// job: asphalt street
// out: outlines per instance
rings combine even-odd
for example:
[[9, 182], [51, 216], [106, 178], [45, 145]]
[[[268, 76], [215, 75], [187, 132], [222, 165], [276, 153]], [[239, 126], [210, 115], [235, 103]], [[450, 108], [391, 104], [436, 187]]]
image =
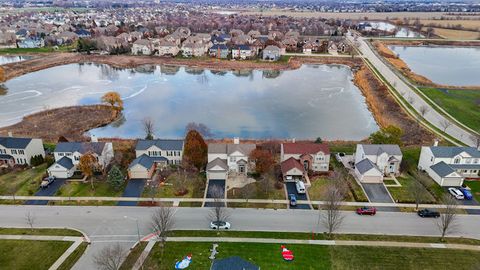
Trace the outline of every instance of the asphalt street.
[[[126, 250], [133, 245], [138, 239], [135, 220], [138, 219], [140, 228], [140, 238], [153, 232], [149, 227], [150, 218], [154, 208], [140, 207], [107, 207], [55, 206], [5, 205], [0, 207], [0, 227], [27, 227], [25, 219], [26, 213], [31, 212], [36, 216], [34, 227], [67, 227], [79, 229], [88, 235], [92, 243], [83, 257], [79, 260], [73, 269], [96, 269], [92, 259], [103, 247], [119, 242]], [[232, 230], [256, 231], [320, 232], [325, 230], [318, 221], [319, 212], [314, 210], [306, 210], [302, 211], [283, 209], [279, 210], [265, 209], [229, 209]], [[422, 219], [413, 213], [391, 212], [378, 212], [376, 216], [359, 216], [352, 212], [344, 212], [344, 221], [338, 232], [345, 233], [352, 233], [435, 236], [439, 234], [438, 228], [436, 223], [438, 219]], [[176, 212], [175, 229], [192, 230], [208, 230], [209, 221], [208, 216], [210, 210], [206, 208], [177, 208]], [[459, 215], [456, 222], [455, 230], [451, 235], [467, 237], [480, 239], [480, 215]]]

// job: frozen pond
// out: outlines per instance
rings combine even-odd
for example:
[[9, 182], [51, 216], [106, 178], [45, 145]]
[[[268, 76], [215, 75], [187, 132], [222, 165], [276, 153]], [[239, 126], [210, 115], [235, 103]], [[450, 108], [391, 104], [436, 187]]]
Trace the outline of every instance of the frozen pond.
[[444, 46], [440, 47], [426, 46], [389, 46], [389, 48], [399, 56], [410, 67], [412, 71], [425, 77], [438, 84], [458, 86], [471, 86], [473, 85], [480, 86], [480, 47], [448, 47]]
[[208, 126], [215, 137], [226, 137], [239, 136], [243, 138], [295, 138], [299, 139], [314, 138], [356, 140], [364, 138], [379, 128], [366, 105], [364, 97], [352, 81], [352, 72], [349, 67], [337, 65], [305, 65], [296, 70], [282, 71], [270, 71], [250, 70], [231, 72], [222, 72], [171, 66], [145, 66], [134, 69], [116, 69], [107, 65], [91, 64], [73, 64], [52, 68], [28, 74], [11, 80], [4, 84], [8, 89], [7, 95], [0, 96], [0, 126], [20, 121], [22, 115], [49, 108], [79, 104], [89, 104], [98, 103], [102, 95], [108, 91], [118, 91], [124, 99], [124, 121], [90, 131], [100, 137], [143, 137], [142, 120], [147, 116], [155, 122], [155, 136], [160, 137], [180, 137], [184, 135], [185, 126], [191, 122], [202, 123]]

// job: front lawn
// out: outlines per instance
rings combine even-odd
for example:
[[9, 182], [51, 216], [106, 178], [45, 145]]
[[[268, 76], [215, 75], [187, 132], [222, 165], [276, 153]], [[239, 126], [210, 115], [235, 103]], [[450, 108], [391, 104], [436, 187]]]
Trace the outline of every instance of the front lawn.
[[116, 190], [109, 185], [105, 180], [94, 180], [94, 189], [92, 189], [90, 181], [85, 182], [66, 182], [57, 192], [55, 196], [72, 197], [119, 197], [121, 196], [126, 185], [126, 182], [121, 189]]
[[36, 269], [49, 269], [52, 264], [65, 252], [72, 243], [73, 242], [61, 241], [41, 241], [19, 240], [0, 240], [0, 269], [7, 269], [25, 270]]
[[21, 196], [29, 196], [33, 195], [38, 189], [43, 176], [46, 172], [47, 164], [43, 164], [33, 169], [31, 168], [24, 170], [16, 171], [16, 170], [0, 176], [0, 195], [10, 195], [15, 194]]
[[39, 228], [34, 228], [33, 230], [29, 228], [0, 228], [0, 235], [39, 235], [60, 236], [83, 236], [83, 234], [78, 231], [69, 229], [46, 228], [38, 229]]
[[[397, 187], [391, 186], [392, 187], [387, 187], [394, 200], [399, 203], [415, 203], [415, 198], [411, 192], [414, 181], [418, 181], [409, 175], [405, 175], [405, 176], [396, 178], [401, 185], [401, 187]], [[418, 185], [420, 188], [422, 193], [420, 203], [435, 203], [436, 201], [434, 197], [430, 193], [423, 185]]]
[[460, 90], [448, 89], [426, 88], [421, 88], [420, 90], [457, 120], [469, 127], [475, 130], [480, 130], [480, 90]]
[[[325, 199], [324, 194], [325, 196], [325, 191], [330, 181], [335, 181], [334, 179], [330, 179], [327, 177], [320, 176], [322, 177], [317, 177], [310, 179], [311, 183], [311, 188], [310, 186], [307, 190], [311, 201], [324, 201]], [[353, 197], [350, 191], [345, 195], [344, 201], [354, 201]]]
[[[227, 191], [227, 198], [232, 199], [258, 199], [281, 200], [285, 200], [285, 191], [283, 183], [278, 182], [272, 175], [268, 175], [263, 179], [259, 179], [255, 182], [251, 183], [247, 185], [242, 188], [232, 188]], [[263, 204], [255, 204], [249, 202], [245, 203], [228, 203], [228, 207], [240, 208], [244, 207], [261, 208], [269, 208], [273, 209], [286, 208], [284, 204], [280, 205], [271, 203]]]
[[203, 198], [204, 196], [206, 181], [204, 175], [188, 174], [185, 178], [185, 176], [179, 173], [172, 173], [166, 178], [165, 182], [154, 188], [146, 187], [141, 197], [175, 198], [173, 197], [194, 198]]
[[[326, 246], [299, 244], [290, 244], [286, 246], [294, 253], [295, 259], [291, 262], [285, 262], [281, 256], [281, 244], [237, 243], [229, 243], [219, 242], [217, 259], [233, 256], [238, 256], [259, 266], [263, 269], [274, 269], [278, 270], [287, 269], [317, 270], [322, 269], [410, 269], [474, 269], [480, 262], [478, 258], [480, 253], [475, 251], [409, 248], [354, 246]], [[192, 262], [190, 267], [197, 270], [210, 269], [211, 263], [209, 257], [212, 243], [202, 242], [167, 242], [163, 256], [158, 243], [152, 250], [144, 265], [146, 269], [172, 269], [175, 263], [188, 254], [192, 254]]]
[[463, 182], [471, 189], [472, 194], [477, 202], [480, 202], [480, 181], [467, 181]]

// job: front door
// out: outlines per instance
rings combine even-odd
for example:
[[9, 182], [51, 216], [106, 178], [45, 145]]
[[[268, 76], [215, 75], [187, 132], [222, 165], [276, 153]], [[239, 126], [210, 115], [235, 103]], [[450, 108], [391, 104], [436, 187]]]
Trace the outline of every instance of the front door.
[[389, 173], [395, 173], [395, 163], [390, 163], [389, 168]]

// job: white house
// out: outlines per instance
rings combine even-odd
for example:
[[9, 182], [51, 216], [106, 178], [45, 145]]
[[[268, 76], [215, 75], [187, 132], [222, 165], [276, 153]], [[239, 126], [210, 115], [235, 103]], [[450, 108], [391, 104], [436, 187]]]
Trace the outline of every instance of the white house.
[[139, 39], [133, 43], [131, 50], [131, 53], [134, 55], [151, 55], [153, 52], [153, 47], [152, 43], [148, 40], [143, 39]]
[[418, 167], [419, 169], [424, 171], [441, 186], [461, 186], [465, 178], [479, 178], [480, 168], [480, 153], [479, 149], [472, 147], [458, 147], [438, 146], [426, 146], [422, 147]]
[[160, 39], [158, 43], [155, 44], [156, 55], [163, 56], [175, 56], [179, 53], [180, 49], [178, 45], [174, 41], [170, 41], [165, 39]]
[[208, 153], [207, 176], [208, 179], [226, 179], [230, 173], [234, 174], [245, 175], [252, 169], [253, 165], [249, 157], [251, 152], [256, 148], [256, 144], [240, 144], [240, 139], [235, 138], [233, 144], [219, 143], [208, 144]]
[[13, 166], [14, 165], [30, 165], [31, 159], [34, 156], [39, 156], [45, 157], [45, 152], [43, 147], [43, 143], [41, 139], [23, 138], [18, 138], [9, 136], [11, 137], [0, 137], [0, 166], [3, 165]]
[[243, 60], [252, 58], [254, 56], [254, 52], [249, 45], [239, 45], [232, 48], [232, 58], [237, 59], [241, 59]]
[[383, 176], [394, 175], [399, 175], [400, 165], [403, 156], [398, 145], [390, 145], [382, 144], [376, 145], [358, 144], [356, 148], [355, 156], [355, 173], [361, 182], [370, 183], [383, 183]]
[[91, 142], [62, 142], [57, 144], [54, 153], [55, 163], [48, 168], [47, 171], [50, 176], [54, 176], [58, 178], [68, 178], [72, 176], [77, 169], [81, 157], [86, 154], [91, 154], [96, 158], [99, 169], [106, 168], [114, 157], [113, 144], [110, 142], [101, 142], [93, 141]]
[[159, 166], [164, 167], [168, 165], [180, 165], [183, 157], [184, 141], [177, 139], [173, 140], [161, 139], [155, 140], [138, 140], [135, 150], [136, 154], [136, 159], [132, 161], [128, 169], [129, 179], [148, 179], [152, 177], [155, 170]]

